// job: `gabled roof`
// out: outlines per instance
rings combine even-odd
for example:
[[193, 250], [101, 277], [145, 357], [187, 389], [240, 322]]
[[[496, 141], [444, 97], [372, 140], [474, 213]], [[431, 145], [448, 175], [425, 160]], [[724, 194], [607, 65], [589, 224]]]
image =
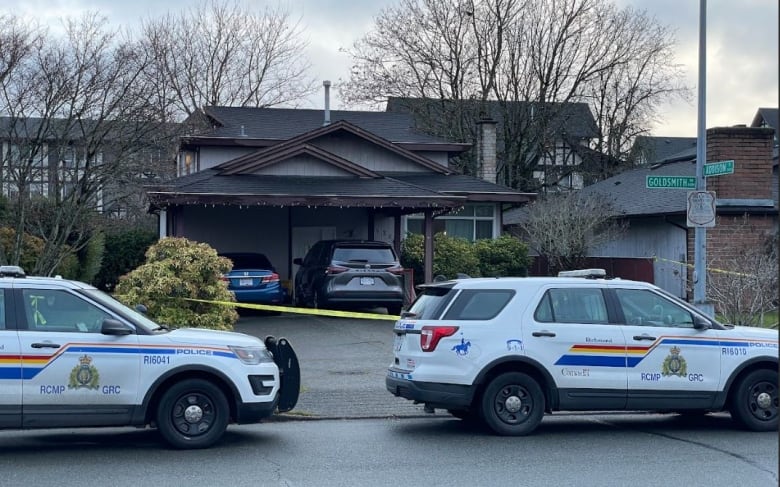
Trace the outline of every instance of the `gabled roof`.
[[426, 98], [390, 97], [387, 102], [386, 111], [392, 113], [410, 113], [424, 116], [435, 117], [439, 114], [453, 112], [456, 107], [473, 114], [475, 123], [479, 118], [489, 117], [500, 125], [508, 122], [505, 117], [510, 117], [513, 123], [524, 123], [536, 117], [540, 117], [547, 113], [551, 115], [549, 126], [551, 131], [558, 133], [565, 133], [567, 137], [582, 138], [588, 139], [597, 137], [599, 132], [594, 118], [587, 103], [572, 102], [564, 103], [551, 102], [541, 103], [524, 101], [470, 100], [441, 100]]
[[780, 127], [778, 126], [779, 118], [778, 108], [761, 107], [758, 110], [751, 123], [751, 127], [762, 127], [767, 126], [773, 128], [777, 131]]
[[278, 146], [248, 154], [216, 166], [225, 175], [252, 173], [264, 168], [281, 163], [291, 158], [303, 155], [308, 155], [341, 169], [355, 176], [366, 177], [379, 177], [379, 175], [366, 168], [318, 147], [306, 143], [282, 148]]
[[[439, 209], [458, 207], [469, 201], [485, 201], [519, 203], [528, 201], [531, 197], [470, 176], [456, 175], [430, 174], [425, 178], [412, 182], [400, 177], [383, 176], [376, 178], [364, 178], [351, 176], [335, 177], [259, 175], [249, 174], [224, 174], [217, 169], [211, 168], [158, 185], [147, 189], [147, 194], [153, 207], [160, 208], [175, 205], [224, 204], [229, 205], [375, 207], [400, 209], [409, 212], [416, 212], [426, 208]], [[455, 191], [438, 191], [437, 188], [452, 187], [459, 189]]]
[[632, 157], [638, 157], [642, 159], [642, 162], [649, 164], [667, 161], [681, 160], [693, 155], [695, 158], [697, 141], [696, 137], [642, 136], [637, 136], [631, 149]]
[[[243, 141], [250, 145], [249, 141], [265, 141], [263, 145], [268, 145], [287, 140], [323, 127], [326, 113], [322, 110], [211, 106], [203, 108], [203, 114], [213, 123], [211, 128], [191, 135], [190, 138], [203, 139], [219, 139]], [[430, 146], [436, 150], [447, 150], [458, 153], [469, 148], [469, 144], [463, 144], [424, 134], [416, 130], [412, 118], [409, 114], [380, 112], [331, 110], [330, 115], [331, 124], [344, 121], [393, 143], [425, 147]]]
[[302, 153], [306, 153], [360, 176], [369, 177], [377, 177], [374, 173], [358, 165], [329, 152], [307, 143], [320, 137], [338, 132], [345, 132], [368, 141], [430, 170], [442, 174], [449, 174], [453, 172], [442, 165], [392, 143], [344, 120], [340, 120], [334, 123], [314, 129], [268, 148], [257, 151], [220, 164], [217, 168], [227, 175], [253, 172], [260, 168], [268, 166]]

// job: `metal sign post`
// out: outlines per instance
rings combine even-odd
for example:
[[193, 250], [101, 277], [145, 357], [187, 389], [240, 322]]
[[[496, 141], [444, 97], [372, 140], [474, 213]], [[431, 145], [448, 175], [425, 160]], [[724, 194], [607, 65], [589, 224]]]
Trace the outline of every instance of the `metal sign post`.
[[[706, 161], [706, 33], [706, 0], [700, 0], [699, 27], [698, 103], [696, 177], [698, 192], [706, 192], [706, 181], [704, 173], [704, 165]], [[694, 242], [693, 304], [702, 311], [710, 316], [714, 315], [714, 306], [706, 300], [706, 265], [707, 261], [706, 248], [706, 227], [696, 225], [695, 229]]]

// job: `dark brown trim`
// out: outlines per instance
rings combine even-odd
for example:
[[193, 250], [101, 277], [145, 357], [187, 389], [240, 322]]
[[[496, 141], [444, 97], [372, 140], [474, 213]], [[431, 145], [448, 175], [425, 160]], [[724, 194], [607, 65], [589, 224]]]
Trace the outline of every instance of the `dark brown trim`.
[[218, 166], [222, 171], [221, 175], [231, 175], [254, 172], [261, 169], [269, 167], [300, 155], [308, 155], [360, 177], [380, 178], [380, 175], [364, 167], [318, 147], [308, 144], [297, 145], [292, 147], [281, 144], [271, 148], [251, 153], [232, 160], [229, 164], [225, 163]]
[[431, 209], [452, 208], [462, 206], [466, 200], [461, 197], [434, 197], [428, 196], [420, 197], [374, 196], [312, 196], [278, 195], [230, 194], [148, 192], [148, 196], [153, 207], [158, 208], [173, 206], [220, 205], [267, 206], [315, 206], [389, 208]]
[[[440, 174], [453, 174], [453, 171], [431, 160], [418, 155], [413, 152], [371, 133], [343, 120], [341, 120], [300, 135], [278, 144], [279, 149], [297, 146], [319, 137], [339, 131], [345, 131], [359, 137], [369, 141], [388, 150], [417, 163]], [[233, 170], [235, 165], [240, 165], [246, 170], [251, 170], [251, 166], [244, 166], [247, 156], [241, 156], [239, 158], [219, 164], [215, 168], [229, 171]]]

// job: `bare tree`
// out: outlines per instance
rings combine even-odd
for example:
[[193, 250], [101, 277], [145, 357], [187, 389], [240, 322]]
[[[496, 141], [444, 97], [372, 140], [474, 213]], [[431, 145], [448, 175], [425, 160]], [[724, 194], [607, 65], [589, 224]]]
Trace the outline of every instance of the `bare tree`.
[[[375, 20], [375, 28], [346, 51], [354, 58], [350, 79], [340, 84], [341, 97], [349, 104], [375, 106], [391, 97], [433, 100], [415, 113], [423, 128], [437, 135], [473, 140], [475, 114], [483, 113], [501, 120], [503, 147], [501, 175], [505, 184], [526, 190], [538, 190], [532, 174], [542, 156], [555, 149], [553, 140], [567, 139], [563, 132], [571, 117], [566, 105], [572, 102], [588, 102], [595, 113], [601, 134], [596, 147], [610, 155], [620, 155], [633, 136], [647, 128], [642, 124], [651, 118], [660, 100], [683, 89], [675, 83], [680, 75], [670, 50], [674, 41], [669, 31], [644, 13], [628, 9], [619, 10], [607, 0], [464, 0], [454, 3], [447, 0], [403, 0], [396, 6], [387, 7]], [[457, 108], [470, 101], [469, 109]], [[473, 159], [463, 166], [473, 168]], [[488, 109], [484, 101], [494, 102]]]
[[94, 234], [93, 222], [98, 210], [107, 203], [131, 195], [136, 188], [123, 184], [120, 175], [128, 172], [138, 175], [149, 170], [145, 158], [137, 158], [152, 143], [161, 142], [166, 132], [164, 126], [149, 117], [147, 89], [141, 77], [143, 62], [138, 60], [139, 52], [107, 29], [105, 20], [92, 12], [77, 20], [66, 20], [64, 37], [42, 36], [0, 83], [2, 105], [5, 109], [1, 135], [5, 142], [2, 157], [2, 189], [13, 207], [8, 224], [14, 228], [17, 241], [7, 260], [11, 263], [19, 263], [23, 233], [40, 237], [45, 244], [32, 273], [49, 274], [69, 255], [82, 249]]
[[734, 252], [732, 258], [718, 261], [717, 268], [708, 269], [707, 286], [707, 297], [716, 305], [716, 309], [728, 323], [740, 325], [759, 326], [763, 323], [766, 313], [777, 309], [778, 270], [778, 256], [775, 236], [766, 246], [747, 246]]
[[518, 236], [540, 255], [547, 259], [549, 270], [553, 275], [562, 270], [582, 268], [590, 250], [620, 237], [625, 231], [625, 224], [613, 218], [612, 203], [604, 197], [594, 194], [585, 196], [578, 193], [559, 193], [549, 195], [530, 204], [520, 222]]
[[149, 18], [144, 22], [141, 49], [149, 53], [151, 58], [144, 74], [152, 87], [157, 109], [166, 120], [181, 119], [208, 105], [219, 105], [260, 107], [296, 103], [313, 91], [314, 83], [306, 74], [310, 66], [303, 54], [306, 43], [297, 24], [290, 20], [289, 14], [279, 8], [256, 11], [242, 7], [236, 2], [210, 0], [178, 14], [169, 14], [161, 18]]

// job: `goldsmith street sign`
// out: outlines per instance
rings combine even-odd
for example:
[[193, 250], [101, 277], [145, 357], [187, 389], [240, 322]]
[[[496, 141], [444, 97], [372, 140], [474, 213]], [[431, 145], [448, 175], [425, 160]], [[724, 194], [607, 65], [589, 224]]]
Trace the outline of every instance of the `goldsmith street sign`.
[[696, 189], [696, 177], [676, 176], [646, 176], [646, 187], [649, 188], [683, 189]]

